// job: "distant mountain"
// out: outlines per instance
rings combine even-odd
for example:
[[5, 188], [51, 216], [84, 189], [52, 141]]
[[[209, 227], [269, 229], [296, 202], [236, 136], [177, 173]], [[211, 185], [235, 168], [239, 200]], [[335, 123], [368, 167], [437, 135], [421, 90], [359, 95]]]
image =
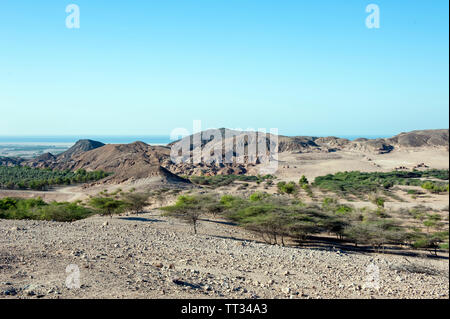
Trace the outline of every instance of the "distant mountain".
[[35, 158], [34, 160], [39, 162], [54, 161], [58, 158], [57, 157], [50, 153], [45, 153]]
[[[159, 182], [188, 183], [190, 182], [172, 173], [165, 168], [161, 166], [161, 162], [169, 157], [170, 151], [169, 147], [159, 146], [151, 146], [142, 142], [136, 142], [129, 144], [107, 144], [91, 141], [81, 141], [74, 145], [79, 146], [64, 156], [60, 156], [54, 164], [53, 168], [76, 170], [80, 169], [91, 170], [103, 170], [103, 171], [115, 173], [103, 181], [108, 182], [117, 183], [138, 181], [143, 182]], [[70, 158], [66, 155], [71, 154]], [[88, 148], [85, 152], [82, 150]]]
[[[201, 149], [202, 153], [214, 153], [218, 156], [222, 156], [222, 162], [213, 160], [210, 164], [204, 163], [192, 164], [187, 161], [180, 164], [166, 162], [165, 166], [177, 174], [195, 175], [200, 174], [212, 175], [223, 174], [244, 174], [252, 171], [255, 161], [249, 161], [247, 154], [249, 145], [260, 139], [264, 140], [267, 148], [271, 145], [270, 134], [230, 130], [222, 128], [218, 130], [207, 130], [184, 138], [169, 144], [170, 146], [183, 145], [188, 146], [190, 153], [185, 159], [191, 157]], [[427, 148], [448, 148], [449, 142], [449, 129], [440, 130], [426, 130], [403, 133], [387, 139], [380, 138], [374, 139], [360, 138], [352, 141], [344, 138], [335, 137], [289, 136], [278, 136], [277, 152], [303, 153], [322, 152], [336, 152], [343, 151], [374, 154], [385, 154], [397, 150]], [[227, 151], [236, 164], [223, 164]], [[236, 154], [236, 146], [242, 146], [245, 154]], [[215, 138], [215, 135], [223, 137], [221, 141]], [[201, 141], [194, 145], [194, 140]]]
[[58, 160], [68, 160], [74, 157], [75, 156], [94, 149], [101, 147], [105, 145], [104, 143], [87, 139], [84, 139], [77, 141], [73, 146], [66, 151], [58, 155]]
[[21, 165], [22, 162], [24, 162], [24, 159], [16, 157], [8, 157], [0, 156], [0, 166], [12, 166]]
[[[425, 130], [402, 133], [390, 138], [368, 139], [362, 138], [351, 141], [347, 139], [335, 137], [320, 137], [298, 136], [294, 137], [278, 136], [278, 145], [273, 144], [270, 134], [228, 130], [223, 128], [219, 130], [209, 130], [189, 136], [165, 146], [152, 146], [142, 142], [136, 142], [129, 144], [104, 144], [100, 142], [89, 140], [81, 140], [65, 152], [57, 156], [47, 153], [31, 160], [0, 157], [0, 165], [24, 165], [43, 168], [78, 170], [76, 169], [99, 170], [115, 173], [103, 181], [112, 183], [131, 182], [137, 182], [190, 183], [177, 175], [218, 175], [255, 173], [255, 169], [260, 162], [260, 158], [252, 158], [248, 156], [249, 147], [258, 141], [265, 143], [268, 150], [277, 147], [279, 152], [298, 153], [325, 152], [337, 152], [344, 151], [348, 152], [385, 154], [396, 150], [430, 148], [444, 148], [448, 150], [449, 140], [449, 130]], [[185, 143], [189, 149], [186, 160], [198, 151], [213, 155], [213, 160], [209, 163], [194, 163], [187, 161], [180, 163], [174, 163], [171, 159], [171, 147], [177, 147], [181, 143]], [[232, 159], [232, 163], [224, 163], [225, 156]], [[192, 143], [196, 139], [200, 140], [199, 146]], [[237, 149], [245, 150], [243, 154], [238, 154]], [[222, 139], [218, 140], [219, 135]]]
[[449, 129], [441, 129], [439, 130], [418, 130], [399, 134], [391, 138], [387, 139], [388, 142], [401, 147], [440, 147], [444, 146], [448, 147], [449, 143]]

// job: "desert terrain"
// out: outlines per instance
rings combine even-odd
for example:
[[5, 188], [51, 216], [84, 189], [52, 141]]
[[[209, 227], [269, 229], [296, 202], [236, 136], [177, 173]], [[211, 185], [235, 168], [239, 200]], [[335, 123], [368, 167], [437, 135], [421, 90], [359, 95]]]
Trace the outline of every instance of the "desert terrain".
[[[0, 226], [1, 241], [0, 266], [0, 290], [3, 298], [449, 298], [448, 258], [434, 259], [426, 255], [415, 257], [396, 255], [353, 252], [338, 246], [322, 247], [284, 247], [262, 243], [254, 236], [234, 226], [225, 224], [218, 220], [201, 220], [198, 234], [194, 235], [187, 225], [160, 216], [156, 209], [138, 216], [96, 217], [72, 223], [63, 223], [28, 221], [1, 221]], [[68, 289], [65, 285], [67, 274], [64, 269], [72, 263], [80, 268], [81, 289]], [[372, 264], [379, 266], [380, 288], [376, 289], [365, 287], [367, 276], [367, 267]]]
[[[207, 215], [200, 218], [196, 235], [190, 226], [176, 219], [164, 216], [159, 208], [175, 203], [179, 195], [209, 193], [247, 197], [258, 191], [280, 197], [276, 184], [237, 182], [215, 188], [189, 183], [189, 176], [254, 175], [258, 166], [248, 163], [232, 165], [213, 165], [172, 164], [169, 157], [170, 146], [150, 146], [140, 142], [124, 145], [106, 145], [98, 142], [82, 141], [60, 155], [45, 154], [34, 159], [0, 158], [2, 165], [21, 165], [42, 168], [77, 170], [81, 169], [110, 171], [115, 173], [103, 180], [72, 186], [56, 186], [45, 191], [10, 189], [0, 189], [0, 198], [41, 198], [47, 202], [63, 202], [86, 201], [102, 192], [165, 190], [139, 214], [123, 213], [110, 217], [98, 215], [81, 220], [65, 223], [36, 220], [0, 220], [0, 298], [449, 298], [449, 266], [448, 251], [441, 251], [434, 256], [428, 250], [393, 249], [386, 254], [356, 247], [344, 242], [332, 241], [326, 233], [303, 245], [288, 239], [286, 245], [271, 245], [263, 241], [258, 235], [218, 216]], [[312, 182], [317, 177], [344, 171], [378, 172], [407, 171], [431, 169], [449, 170], [448, 130], [405, 132], [391, 139], [350, 141], [336, 138], [281, 137], [275, 181], [298, 182], [302, 175]], [[395, 185], [390, 191], [392, 196], [387, 198], [383, 209], [394, 216], [402, 208], [409, 209], [420, 205], [436, 212], [441, 216], [444, 229], [448, 229], [448, 193], [423, 193], [418, 186]], [[314, 204], [334, 195], [315, 187], [313, 197], [301, 188], [295, 197], [306, 203]], [[67, 265], [78, 265], [82, 286], [78, 289], [68, 289], [65, 284]], [[377, 209], [373, 202], [356, 198], [339, 198], [340, 203], [355, 207]], [[368, 269], [372, 264], [379, 268], [379, 289], [367, 287]], [[407, 224], [418, 222], [399, 215]]]

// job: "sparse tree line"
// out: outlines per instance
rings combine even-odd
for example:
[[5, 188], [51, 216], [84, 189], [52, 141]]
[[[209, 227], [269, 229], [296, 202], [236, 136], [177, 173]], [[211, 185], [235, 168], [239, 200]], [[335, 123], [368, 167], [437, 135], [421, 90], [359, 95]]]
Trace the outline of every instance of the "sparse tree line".
[[101, 215], [106, 215], [111, 217], [116, 214], [121, 214], [127, 212], [137, 214], [143, 211], [145, 207], [151, 204], [150, 198], [151, 194], [146, 192], [135, 192], [135, 189], [125, 192], [118, 188], [115, 192], [109, 193], [105, 190], [101, 192], [96, 196], [91, 196], [86, 204], [94, 209]]
[[54, 201], [49, 203], [43, 201], [40, 197], [29, 199], [6, 197], [0, 199], [0, 219], [20, 219], [43, 220], [65, 222], [69, 222], [89, 217], [95, 214], [112, 217], [115, 215], [126, 213], [138, 214], [144, 212], [146, 207], [155, 204], [160, 206], [164, 205], [168, 197], [175, 196], [182, 191], [178, 189], [163, 188], [154, 190], [150, 192], [137, 192], [135, 188], [125, 191], [119, 188], [112, 192], [104, 190], [94, 196], [90, 196], [85, 201], [67, 202], [58, 202]]
[[[278, 182], [276, 186], [279, 194], [286, 194], [295, 197], [299, 195], [300, 190], [305, 191], [308, 196], [314, 199], [313, 189], [317, 188], [322, 191], [331, 191], [342, 197], [348, 197], [348, 195], [354, 195], [361, 198], [368, 199], [378, 206], [381, 205], [367, 196], [368, 194], [379, 193], [383, 193], [398, 200], [395, 195], [387, 191], [396, 185], [400, 185], [419, 186], [428, 191], [436, 194], [449, 192], [448, 175], [448, 170], [429, 170], [427, 171], [397, 172], [378, 173], [380, 172], [368, 173], [362, 173], [357, 171], [349, 172], [340, 172], [333, 175], [332, 174], [316, 177], [313, 183], [309, 183], [308, 179], [304, 176], [301, 177], [298, 183], [291, 181], [287, 182], [283, 181]], [[422, 178], [434, 178], [440, 180], [424, 180]]]
[[[448, 178], [448, 171], [417, 172], [373, 173], [345, 172], [318, 178], [311, 185], [305, 175], [297, 182], [277, 182], [278, 195], [273, 195], [263, 192], [256, 192], [247, 197], [225, 195], [220, 197], [215, 194], [180, 195], [175, 204], [161, 208], [166, 216], [177, 218], [192, 225], [195, 234], [198, 229], [198, 224], [205, 215], [219, 216], [259, 235], [267, 243], [284, 245], [287, 240], [301, 244], [311, 241], [313, 237], [328, 234], [356, 246], [369, 246], [378, 251], [382, 251], [388, 246], [393, 245], [419, 249], [442, 250], [448, 250], [449, 235], [448, 230], [448, 213], [445, 221], [445, 215], [422, 206], [394, 211], [385, 209], [385, 198], [380, 195], [379, 187], [385, 188], [386, 179], [394, 179], [393, 184], [420, 182], [424, 189], [432, 189], [436, 182], [424, 181], [424, 176], [443, 179]], [[105, 190], [83, 202], [67, 203], [46, 203], [40, 199], [23, 199], [5, 198], [0, 200], [0, 218], [53, 220], [60, 221], [71, 221], [97, 214], [112, 216], [126, 212], [139, 213], [151, 204], [164, 205], [167, 195], [177, 196], [181, 189], [161, 189], [151, 192], [139, 193], [132, 189], [126, 192], [118, 189], [111, 193]], [[365, 195], [377, 208], [356, 208], [350, 205], [341, 203], [335, 197], [327, 197], [313, 204], [306, 204], [299, 199], [298, 192], [302, 188], [312, 198], [312, 187], [324, 187], [346, 189], [353, 181], [358, 185], [369, 185], [369, 189], [377, 191]], [[272, 186], [274, 177], [257, 177], [256, 181], [265, 181]], [[361, 176], [368, 177], [372, 182], [364, 181]], [[414, 221], [408, 224], [404, 222], [405, 218]]]
[[427, 181], [421, 185], [422, 188], [432, 193], [440, 193], [449, 192], [449, 185], [447, 184], [439, 184], [429, 181]]
[[47, 203], [40, 198], [34, 199], [25, 199], [11, 198], [7, 197], [7, 198], [0, 199], [0, 219], [21, 219], [44, 220], [64, 222], [68, 222], [83, 219], [93, 215], [94, 211], [78, 202], [71, 203], [67, 202], [55, 202]]
[[448, 250], [448, 228], [445, 229], [441, 215], [423, 207], [418, 207], [400, 212], [418, 221], [419, 226], [406, 226], [401, 220], [391, 217], [391, 212], [384, 209], [384, 201], [377, 197], [373, 198], [378, 204], [378, 209], [356, 209], [350, 205], [340, 204], [337, 199], [326, 197], [321, 204], [306, 204], [297, 199], [292, 199], [285, 197], [276, 197], [258, 191], [248, 198], [225, 195], [220, 197], [213, 195], [194, 195], [180, 196], [174, 205], [161, 208], [166, 216], [178, 218], [192, 225], [195, 233], [197, 233], [197, 225], [204, 215], [211, 214], [218, 215], [260, 235], [265, 242], [272, 244], [285, 244], [287, 238], [301, 244], [310, 240], [311, 236], [328, 233], [341, 240], [358, 245], [370, 246], [377, 251], [382, 251], [387, 245], [399, 245], [414, 248], [432, 249], [436, 253], [438, 249]]
[[[312, 183], [303, 175], [298, 182], [292, 181], [279, 181], [276, 185], [279, 194], [285, 194], [295, 198], [299, 196], [301, 191], [305, 192], [311, 199], [316, 200], [314, 189], [323, 192], [331, 192], [341, 197], [351, 200], [355, 198], [362, 200], [372, 200], [367, 196], [370, 194], [379, 193], [398, 201], [404, 201], [392, 191], [395, 185], [418, 186], [427, 191], [436, 194], [449, 192], [449, 170], [444, 170], [430, 169], [432, 170], [418, 171], [419, 170], [407, 171], [377, 172], [361, 172], [357, 171], [345, 172], [316, 177]], [[264, 181], [264, 190], [275, 184], [276, 177], [271, 175], [259, 176], [235, 175], [218, 175], [216, 176], [192, 176], [188, 178], [195, 184], [211, 188], [217, 188], [230, 185], [237, 181], [261, 184]], [[245, 190], [250, 185], [247, 183], [241, 183], [238, 189]], [[413, 191], [418, 194], [418, 191]]]
[[74, 171], [68, 170], [53, 170], [48, 168], [42, 169], [23, 166], [15, 166], [11, 167], [5, 166], [0, 166], [0, 188], [14, 190], [38, 190], [43, 191], [48, 190], [51, 186], [62, 185], [69, 185], [90, 182], [100, 180], [110, 175], [110, 174], [103, 171], [87, 171], [82, 169]]
[[408, 171], [374, 172], [369, 173], [356, 171], [348, 172], [339, 172], [335, 174], [330, 174], [323, 176], [316, 177], [312, 185], [324, 191], [330, 191], [344, 197], [350, 195], [354, 195], [358, 197], [365, 198], [367, 194], [388, 190], [397, 185], [401, 185], [418, 186], [433, 193], [449, 192], [449, 170], [443, 170], [431, 169], [433, 170], [417, 171], [419, 170]]
[[137, 214], [143, 211], [145, 207], [151, 204], [149, 193], [138, 193], [133, 190], [125, 193], [120, 190], [113, 193], [103, 192], [96, 196], [90, 197], [86, 202], [78, 201], [72, 203], [66, 202], [53, 202], [47, 203], [40, 198], [32, 199], [23, 199], [6, 197], [0, 200], [0, 219], [21, 219], [44, 220], [64, 222], [69, 222], [89, 217], [96, 214], [111, 216], [128, 212]]
[[[401, 209], [397, 211], [387, 211], [378, 197], [373, 198], [379, 204], [377, 209], [362, 208], [358, 209], [346, 204], [342, 204], [335, 198], [327, 197], [319, 204], [306, 204], [297, 199], [270, 195], [263, 192], [255, 192], [247, 198], [228, 195], [220, 197], [214, 194], [204, 195], [180, 195], [174, 205], [162, 207], [164, 215], [177, 218], [192, 225], [196, 234], [198, 224], [204, 216], [211, 215], [222, 217], [258, 234], [266, 243], [285, 245], [287, 238], [300, 244], [310, 241], [311, 236], [327, 233], [334, 236], [338, 239], [352, 243], [356, 246], [361, 245], [371, 246], [375, 251], [380, 251], [389, 245], [400, 245], [418, 249], [444, 250], [448, 250], [449, 235], [448, 228], [441, 214], [431, 211], [428, 207], [418, 206], [411, 209]], [[120, 189], [112, 193], [104, 191], [84, 202], [79, 201], [72, 203], [64, 202], [60, 203], [56, 202], [47, 203], [40, 199], [28, 199], [6, 198], [0, 199], [0, 218], [16, 219], [52, 220], [62, 222], [69, 222], [85, 218], [97, 214], [111, 216], [127, 212], [136, 213], [142, 212], [146, 206], [159, 201], [169, 193], [175, 195], [180, 190], [160, 190], [149, 193], [139, 193], [132, 190], [124, 192]], [[399, 219], [392, 217], [393, 214], [400, 214], [415, 221], [412, 225], [406, 225]]]

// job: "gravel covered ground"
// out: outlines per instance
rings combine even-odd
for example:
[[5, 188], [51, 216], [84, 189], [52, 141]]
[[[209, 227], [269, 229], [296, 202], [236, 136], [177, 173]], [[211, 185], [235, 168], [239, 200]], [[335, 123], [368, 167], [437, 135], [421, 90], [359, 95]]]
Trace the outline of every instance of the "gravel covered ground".
[[[160, 216], [157, 211], [137, 216], [107, 217], [95, 217], [72, 223], [0, 220], [0, 298], [449, 298], [449, 258], [407, 257], [396, 255], [347, 252], [332, 249], [325, 250], [275, 246], [257, 242], [252, 235], [237, 227], [218, 221], [201, 221], [198, 235], [193, 235], [190, 227], [177, 221]], [[66, 278], [74, 273], [66, 273], [67, 265], [77, 265], [80, 272], [80, 288], [66, 288]], [[374, 286], [378, 281], [379, 289], [367, 287], [368, 283]]]

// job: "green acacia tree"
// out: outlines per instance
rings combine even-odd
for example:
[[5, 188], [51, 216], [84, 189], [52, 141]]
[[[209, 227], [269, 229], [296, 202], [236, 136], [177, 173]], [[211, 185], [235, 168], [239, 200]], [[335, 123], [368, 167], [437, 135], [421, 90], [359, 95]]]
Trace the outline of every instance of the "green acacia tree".
[[222, 203], [217, 201], [214, 197], [206, 195], [182, 195], [184, 196], [179, 196], [175, 205], [161, 208], [164, 212], [163, 216], [173, 217], [179, 219], [184, 222], [192, 225], [195, 234], [197, 234], [197, 228], [198, 222], [203, 214], [211, 214], [215, 215], [223, 211], [225, 207]]
[[90, 199], [89, 204], [92, 207], [96, 210], [102, 215], [108, 215], [112, 218], [113, 213], [114, 214], [119, 214], [123, 212], [124, 212], [127, 207], [127, 204], [123, 201], [107, 197], [95, 197]]
[[133, 213], [137, 214], [143, 211], [143, 210], [146, 206], [150, 205], [149, 196], [151, 196], [147, 193], [138, 193], [130, 192], [132, 193], [127, 193], [123, 195], [123, 198], [127, 206]]

